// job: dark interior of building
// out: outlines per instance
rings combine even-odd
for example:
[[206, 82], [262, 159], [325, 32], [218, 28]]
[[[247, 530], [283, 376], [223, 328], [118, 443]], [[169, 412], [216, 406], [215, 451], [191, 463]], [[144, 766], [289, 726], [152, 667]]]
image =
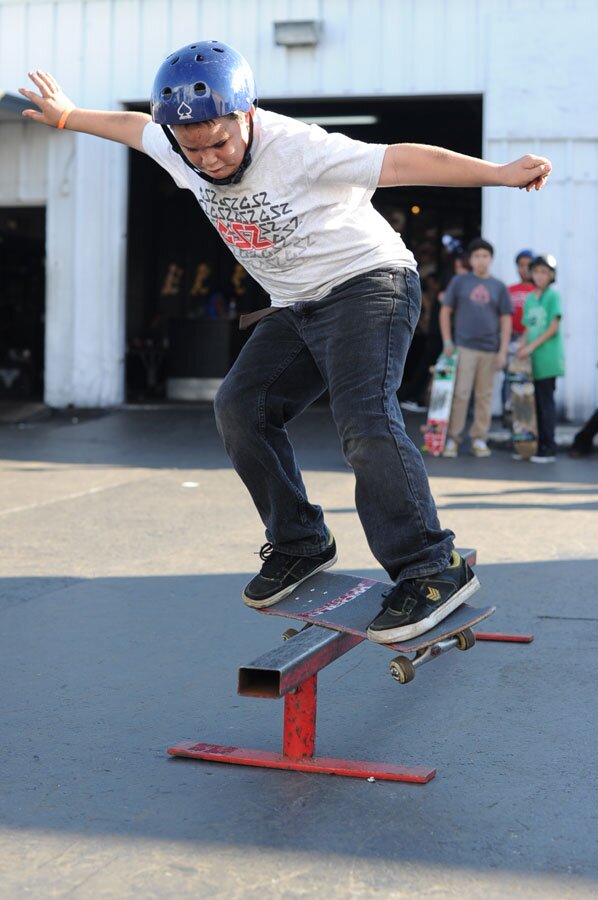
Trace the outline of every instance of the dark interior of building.
[[[236, 321], [240, 312], [268, 305], [269, 299], [239, 265], [201, 211], [191, 192], [178, 189], [168, 174], [147, 157], [131, 151], [127, 299], [127, 388], [129, 400], [164, 396], [167, 379], [178, 376], [223, 377], [246, 338], [239, 334]], [[439, 145], [474, 156], [482, 155], [482, 97], [264, 100], [262, 107], [303, 119], [335, 117], [332, 123], [323, 122], [324, 127], [344, 133], [353, 138], [378, 143], [412, 142]], [[451, 259], [443, 248], [442, 236], [448, 234], [465, 243], [480, 232], [482, 191], [475, 189], [453, 189], [412, 187], [379, 189], [372, 202], [400, 233], [415, 253], [422, 276], [437, 271], [445, 281], [450, 273]], [[359, 124], [365, 116], [370, 124]]]
[[0, 207], [0, 402], [41, 400], [43, 396], [44, 353], [45, 281], [45, 207]]

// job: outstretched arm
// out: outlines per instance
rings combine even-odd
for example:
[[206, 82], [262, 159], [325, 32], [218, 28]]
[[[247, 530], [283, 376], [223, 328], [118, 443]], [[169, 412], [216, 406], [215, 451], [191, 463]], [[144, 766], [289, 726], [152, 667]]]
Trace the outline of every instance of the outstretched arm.
[[76, 107], [68, 97], [64, 94], [51, 74], [40, 70], [27, 74], [40, 93], [21, 87], [18, 92], [38, 107], [38, 110], [24, 110], [23, 116], [32, 120], [55, 128], [62, 127], [75, 131], [87, 133], [125, 144], [142, 152], [142, 134], [146, 124], [152, 119], [149, 115], [137, 112], [88, 110]]
[[460, 187], [504, 186], [541, 190], [553, 167], [546, 158], [529, 154], [507, 164], [496, 164], [441, 148], [427, 145], [403, 143], [388, 146], [384, 158], [378, 187], [409, 185]]

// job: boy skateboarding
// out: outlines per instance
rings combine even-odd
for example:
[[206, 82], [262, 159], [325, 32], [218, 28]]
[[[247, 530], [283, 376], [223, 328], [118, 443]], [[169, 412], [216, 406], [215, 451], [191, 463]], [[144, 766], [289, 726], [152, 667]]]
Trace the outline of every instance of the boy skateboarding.
[[260, 550], [263, 567], [244, 589], [243, 602], [258, 609], [273, 606], [309, 576], [334, 564], [337, 550], [320, 508], [309, 501], [286, 430], [287, 424], [326, 390], [345, 456], [355, 472], [357, 510], [373, 554], [394, 583], [367, 632], [370, 639], [384, 643], [400, 641], [404, 629], [421, 633], [436, 625], [480, 587], [476, 576], [454, 550], [452, 532], [440, 526], [422, 458], [406, 434], [397, 399], [405, 358], [420, 311], [420, 288], [414, 257], [391, 226], [375, 211], [370, 201], [375, 188], [400, 185], [503, 186], [540, 190], [552, 169], [547, 159], [530, 154], [503, 166], [422, 144], [367, 144], [255, 108], [257, 93], [251, 69], [239, 53], [220, 41], [203, 41], [182, 48], [169, 56], [157, 73], [152, 92], [152, 114], [80, 110], [64, 95], [52, 75], [39, 71], [29, 73], [36, 90], [20, 90], [38, 108], [23, 113], [34, 121], [118, 141], [149, 155], [170, 173], [179, 187], [189, 189], [237, 259], [271, 295], [272, 305], [261, 318], [218, 392], [215, 403], [216, 421], [232, 463], [247, 487], [265, 526], [267, 543]]

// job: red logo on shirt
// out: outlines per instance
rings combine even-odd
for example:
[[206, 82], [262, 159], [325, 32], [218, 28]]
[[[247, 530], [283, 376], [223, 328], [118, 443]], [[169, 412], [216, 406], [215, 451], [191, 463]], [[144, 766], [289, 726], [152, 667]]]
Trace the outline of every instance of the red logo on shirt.
[[274, 242], [264, 237], [258, 225], [254, 223], [238, 222], [230, 222], [226, 223], [222, 220], [218, 220], [217, 225], [217, 229], [224, 241], [239, 249], [246, 250], [260, 250], [269, 248], [274, 246]]
[[471, 301], [479, 305], [487, 305], [490, 301], [490, 294], [486, 287], [481, 284], [477, 284], [473, 289], [470, 296]]

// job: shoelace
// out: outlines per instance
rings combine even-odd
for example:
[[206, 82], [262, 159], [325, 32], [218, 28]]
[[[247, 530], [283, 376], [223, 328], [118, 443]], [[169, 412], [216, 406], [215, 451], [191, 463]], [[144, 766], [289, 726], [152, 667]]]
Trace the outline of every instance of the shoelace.
[[274, 577], [284, 571], [285, 567], [293, 558], [276, 550], [272, 543], [265, 543], [257, 553], [264, 564], [260, 573], [264, 577]]
[[274, 550], [274, 547], [272, 543], [266, 543], [262, 545], [258, 553], [259, 557], [265, 562], [271, 555]]

